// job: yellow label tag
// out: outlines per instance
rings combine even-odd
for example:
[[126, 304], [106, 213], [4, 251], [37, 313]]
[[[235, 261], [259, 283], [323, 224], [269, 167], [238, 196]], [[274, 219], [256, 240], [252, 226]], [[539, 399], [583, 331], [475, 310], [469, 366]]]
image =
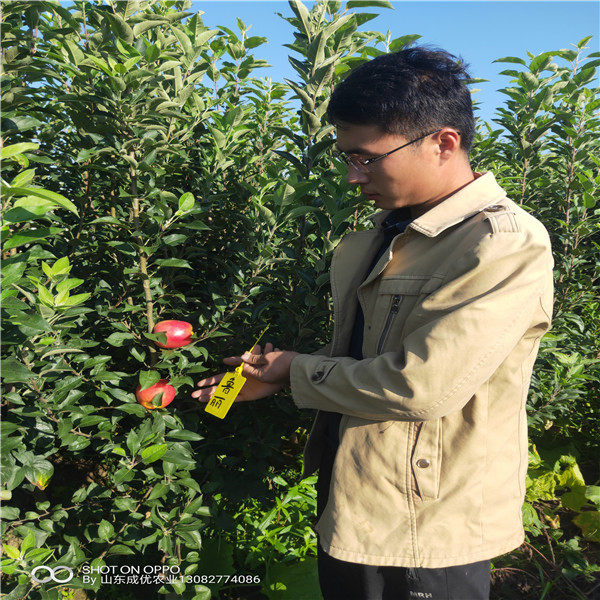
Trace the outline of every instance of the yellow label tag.
[[[246, 378], [242, 374], [243, 364], [236, 368], [233, 372], [227, 372], [222, 379], [207, 405], [205, 411], [219, 418], [223, 419], [227, 413], [246, 382]], [[252, 347], [250, 353], [254, 349], [268, 328], [268, 325], [261, 333]]]
[[223, 419], [226, 415], [238, 394], [241, 390], [246, 380], [242, 374], [238, 372], [239, 366], [236, 371], [226, 373], [207, 405], [205, 411], [219, 418]]

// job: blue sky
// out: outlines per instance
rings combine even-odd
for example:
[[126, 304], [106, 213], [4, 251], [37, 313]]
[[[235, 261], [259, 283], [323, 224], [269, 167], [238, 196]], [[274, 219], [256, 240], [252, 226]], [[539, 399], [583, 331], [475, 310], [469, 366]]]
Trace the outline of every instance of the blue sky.
[[[418, 42], [441, 47], [462, 58], [469, 64], [472, 76], [488, 79], [488, 83], [478, 84], [476, 98], [480, 105], [480, 118], [490, 121], [496, 108], [502, 105], [505, 96], [495, 91], [508, 85], [509, 77], [497, 75], [512, 66], [493, 62], [497, 58], [508, 56], [527, 57], [527, 52], [537, 53], [571, 47], [585, 37], [593, 35], [586, 53], [599, 52], [600, 24], [600, 4], [596, 1], [490, 1], [486, 0], [464, 1], [415, 1], [397, 0], [392, 2], [394, 9], [368, 8], [363, 12], [378, 13], [378, 17], [364, 25], [361, 29], [386, 32], [390, 29], [393, 39], [410, 33], [423, 36]], [[252, 27], [248, 35], [268, 37], [269, 43], [254, 49], [255, 57], [265, 59], [274, 67], [255, 71], [257, 75], [280, 81], [284, 78], [298, 80], [288, 60], [289, 50], [282, 45], [293, 41], [293, 27], [275, 13], [292, 16], [287, 0], [200, 0], [192, 3], [192, 10], [204, 11], [203, 20], [206, 26], [223, 25], [238, 33], [236, 17]], [[313, 2], [304, 2], [309, 7]]]

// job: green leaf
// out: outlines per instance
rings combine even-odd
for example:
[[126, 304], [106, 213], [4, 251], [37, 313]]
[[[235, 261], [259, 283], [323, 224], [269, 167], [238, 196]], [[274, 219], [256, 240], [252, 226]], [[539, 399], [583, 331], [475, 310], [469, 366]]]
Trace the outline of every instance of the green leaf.
[[167, 444], [156, 444], [148, 447], [141, 451], [141, 456], [142, 460], [146, 463], [151, 463], [163, 457], [163, 456], [167, 450]]
[[584, 38], [577, 43], [577, 47], [580, 49], [584, 48], [589, 41], [593, 36], [591, 35]]
[[586, 498], [588, 499], [598, 507], [600, 507], [600, 486], [587, 486], [585, 494]]
[[15, 423], [9, 421], [3, 420], [0, 424], [0, 431], [3, 438], [5, 438], [14, 432], [19, 430], [19, 425]]
[[293, 220], [300, 216], [303, 216], [310, 213], [314, 213], [319, 212], [318, 208], [311, 206], [302, 206], [294, 208], [285, 215], [286, 220]]
[[5, 219], [12, 222], [19, 222], [37, 218], [45, 215], [51, 211], [58, 208], [56, 204], [49, 200], [45, 200], [38, 197], [30, 196], [20, 198], [13, 203], [13, 207], [5, 215]]
[[600, 512], [596, 511], [585, 511], [576, 516], [573, 521], [581, 530], [583, 535], [586, 540], [594, 542], [600, 542]]
[[[573, 457], [569, 456], [564, 457], [564, 463], [566, 467], [562, 474], [560, 475], [559, 482], [561, 486], [570, 488], [585, 487], [585, 481], [578, 465]], [[561, 462], [563, 459], [561, 456]]]
[[30, 561], [36, 563], [42, 563], [51, 556], [55, 551], [51, 549], [37, 548], [32, 548], [27, 551], [24, 556], [25, 560]]
[[22, 541], [20, 550], [23, 554], [28, 550], [35, 547], [36, 543], [35, 537], [33, 533], [34, 532], [29, 532], [26, 537]]
[[142, 390], [149, 388], [156, 384], [161, 378], [159, 372], [155, 371], [147, 371], [143, 370], [139, 372], [139, 383]]
[[301, 26], [300, 30], [310, 38], [312, 33], [312, 30], [310, 20], [310, 14], [308, 8], [299, 0], [290, 0], [289, 3], [291, 8], [296, 15], [300, 20]]
[[138, 417], [145, 417], [147, 413], [147, 409], [142, 406], [136, 402], [136, 403], [127, 404], [123, 404], [119, 406], [115, 406], [115, 409], [120, 410], [126, 413], [134, 415]]
[[417, 34], [409, 34], [394, 39], [390, 44], [390, 51], [395, 52], [410, 46], [417, 40], [422, 38], [422, 36]]
[[163, 243], [168, 246], [172, 246], [185, 244], [189, 240], [189, 236], [184, 234], [172, 234], [164, 237], [163, 239]]
[[0, 276], [2, 277], [2, 287], [5, 289], [18, 281], [22, 278], [27, 265], [26, 261], [22, 260], [14, 261], [4, 260], [2, 263], [2, 268], [0, 272]]
[[173, 438], [178, 440], [191, 441], [200, 441], [204, 439], [204, 437], [197, 433], [192, 431], [186, 430], [172, 430], [167, 432], [167, 437]]
[[349, 0], [346, 5], [346, 9], [355, 8], [361, 8], [374, 7], [387, 8], [394, 9], [392, 3], [387, 0]]
[[[299, 159], [289, 152], [280, 150], [275, 150], [275, 153], [287, 159], [296, 166], [299, 173], [304, 173], [306, 169], [305, 165], [302, 164]], [[306, 111], [303, 112], [306, 113]]]
[[172, 31], [175, 36], [181, 45], [184, 53], [187, 56], [192, 56], [194, 53], [194, 49], [192, 44], [189, 38], [185, 32], [175, 27], [172, 27]]
[[164, 392], [160, 392], [156, 393], [153, 397], [151, 401], [151, 404], [156, 407], [160, 407], [162, 404], [162, 397], [163, 399]]
[[155, 261], [157, 265], [164, 267], [185, 268], [191, 269], [191, 266], [187, 260], [174, 258], [167, 259], [158, 259]]
[[262, 222], [267, 224], [271, 228], [276, 226], [277, 222], [276, 218], [274, 214], [268, 207], [258, 203], [255, 204], [258, 213]]
[[596, 204], [596, 198], [591, 194], [587, 192], [584, 192], [583, 196], [585, 209], [586, 208], [594, 208]]
[[530, 72], [525, 71], [520, 74], [519, 79], [521, 84], [527, 91], [532, 91], [538, 88], [540, 84], [537, 78]]
[[33, 373], [21, 363], [14, 358], [8, 358], [0, 361], [0, 376], [4, 381], [6, 383], [14, 383], [27, 382], [36, 377], [37, 376]]
[[13, 324], [17, 326], [20, 331], [27, 336], [35, 336], [43, 333], [52, 331], [52, 326], [42, 317], [38, 314], [30, 312], [11, 312], [11, 319]]
[[532, 478], [528, 475], [527, 482], [527, 492], [526, 496], [528, 500], [532, 502], [540, 500], [555, 500], [556, 478], [555, 472], [547, 471], [536, 477]]
[[178, 204], [179, 205], [178, 212], [182, 213], [193, 209], [195, 205], [195, 201], [194, 196], [191, 192], [183, 193], [179, 199]]
[[57, 284], [56, 289], [59, 293], [62, 292], [66, 292], [84, 283], [84, 279], [67, 279], [62, 281]]
[[511, 63], [520, 64], [526, 66], [527, 64], [525, 60], [521, 58], [517, 57], [508, 56], [506, 57], [500, 58], [493, 61], [494, 63], [498, 62]]
[[573, 61], [577, 59], [578, 53], [577, 51], [570, 49], [561, 49], [555, 53], [556, 55], [569, 61]]
[[23, 142], [15, 144], [6, 146], [0, 149], [0, 160], [5, 160], [19, 154], [30, 151], [39, 149], [39, 144], [35, 143], [27, 142]]
[[131, 548], [122, 544], [117, 544], [108, 549], [107, 555], [133, 555], [137, 553]]
[[133, 334], [124, 332], [115, 332], [107, 337], [105, 341], [109, 344], [113, 346], [119, 347], [123, 346], [126, 341], [129, 340], [135, 339], [135, 336]]
[[49, 279], [53, 277], [53, 272], [51, 267], [44, 261], [43, 261], [41, 266], [43, 271]]
[[82, 65], [87, 63], [87, 64], [91, 63], [110, 77], [113, 77], [113, 72], [110, 66], [107, 62], [102, 60], [91, 54], [86, 54], [86, 60], [81, 63]]
[[113, 217], [101, 217], [91, 221], [91, 224], [102, 223], [117, 225], [122, 226], [122, 222], [118, 219]]
[[79, 214], [76, 206], [69, 200], [62, 195], [52, 191], [41, 188], [29, 187], [12, 187], [2, 186], [2, 193], [6, 196], [35, 196], [51, 202], [58, 206], [64, 208], [77, 215]]
[[155, 28], [159, 28], [165, 24], [165, 20], [147, 20], [145, 19], [133, 26], [133, 35], [137, 38], [146, 31]]
[[172, 450], [167, 450], [163, 456], [163, 461], [188, 468], [194, 468], [196, 465], [196, 461], [189, 458], [176, 451]]
[[22, 172], [15, 176], [11, 183], [11, 186], [18, 187], [27, 187], [33, 180], [35, 176], [36, 170], [34, 169], [29, 169]]
[[87, 300], [91, 297], [91, 293], [83, 293], [81, 294], [76, 294], [69, 297], [65, 300], [61, 302], [57, 301], [57, 306], [63, 306], [72, 307], [81, 304]]
[[9, 521], [18, 519], [20, 514], [20, 509], [17, 507], [12, 507], [4, 504], [0, 506], [1, 516], [2, 520]]
[[87, 427], [95, 425], [104, 422], [108, 423], [110, 421], [105, 417], [94, 415], [83, 417], [79, 423], [79, 427]]
[[15, 559], [19, 559], [20, 555], [20, 553], [19, 549], [13, 546], [7, 544], [3, 544], [2, 547], [4, 551], [10, 558]]
[[18, 233], [9, 238], [3, 245], [3, 249], [7, 250], [28, 244], [54, 236], [64, 231], [64, 229], [55, 227], [43, 227], [29, 230]]
[[178, 480], [178, 483], [181, 485], [196, 491], [196, 492], [201, 493], [201, 489], [199, 483], [194, 479], [187, 477], [185, 477]]
[[129, 25], [120, 15], [116, 14], [106, 13], [106, 16], [110, 18], [111, 24], [111, 28], [117, 37], [123, 39], [127, 43], [133, 43], [134, 39], [134, 35], [132, 29]]
[[106, 541], [110, 541], [114, 536], [115, 531], [114, 530], [114, 526], [109, 522], [103, 519], [102, 519], [99, 525], [98, 534], [100, 538]]
[[42, 490], [46, 488], [54, 473], [54, 466], [49, 461], [39, 457], [35, 457], [31, 465], [25, 465], [25, 475], [29, 481]]
[[38, 289], [38, 295], [40, 302], [46, 305], [46, 306], [53, 307], [55, 302], [54, 296], [51, 293], [45, 286], [39, 285], [37, 289]]
[[218, 29], [210, 29], [196, 34], [194, 39], [194, 43], [196, 48], [202, 47], [207, 42], [220, 32]]
[[585, 493], [586, 489], [585, 486], [578, 486], [571, 489], [571, 491], [563, 493], [560, 500], [563, 507], [577, 512], [587, 503], [587, 499]]
[[[158, 483], [154, 487], [148, 498], [148, 501], [158, 498], [166, 498], [167, 493], [171, 488], [168, 484]], [[143, 458], [143, 452], [142, 455]]]
[[212, 231], [210, 227], [205, 223], [199, 220], [190, 223], [186, 223], [186, 227], [189, 229], [200, 231]]

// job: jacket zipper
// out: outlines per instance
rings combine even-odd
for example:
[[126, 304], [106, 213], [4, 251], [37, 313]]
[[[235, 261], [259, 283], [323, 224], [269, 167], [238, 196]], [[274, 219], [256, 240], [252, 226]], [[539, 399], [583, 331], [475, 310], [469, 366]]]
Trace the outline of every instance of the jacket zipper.
[[388, 314], [386, 322], [377, 347], [377, 355], [380, 354], [389, 331], [395, 317], [399, 311], [400, 304], [402, 299], [402, 295], [393, 295], [392, 305]]

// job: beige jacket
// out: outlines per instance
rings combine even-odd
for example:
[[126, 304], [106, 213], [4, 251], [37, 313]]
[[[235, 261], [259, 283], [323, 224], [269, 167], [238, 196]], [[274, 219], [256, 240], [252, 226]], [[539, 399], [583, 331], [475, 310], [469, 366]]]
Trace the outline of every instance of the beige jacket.
[[[348, 234], [337, 247], [330, 272], [336, 324], [328, 355], [298, 355], [291, 365], [291, 391], [297, 406], [341, 413], [340, 444], [335, 460], [328, 504], [316, 527], [324, 550], [333, 557], [350, 562], [394, 566], [437, 568], [485, 560], [516, 548], [524, 540], [521, 515], [528, 459], [526, 398], [540, 339], [550, 326], [553, 288], [551, 248], [547, 232], [537, 220], [510, 200], [488, 172], [416, 220], [393, 241], [389, 255], [384, 255], [365, 282], [361, 281], [381, 243], [381, 234], [376, 230]], [[319, 468], [325, 425], [318, 412], [305, 452], [305, 474]], [[358, 300], [365, 314], [363, 361], [347, 357]]]

